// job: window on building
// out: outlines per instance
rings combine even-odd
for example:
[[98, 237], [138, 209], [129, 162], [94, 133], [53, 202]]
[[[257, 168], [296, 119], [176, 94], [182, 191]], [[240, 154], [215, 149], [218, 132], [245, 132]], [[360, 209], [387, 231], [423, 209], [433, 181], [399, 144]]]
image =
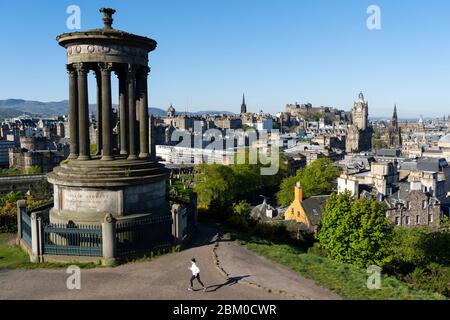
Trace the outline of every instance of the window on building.
[[395, 217], [395, 224], [398, 226], [400, 226], [400, 217]]
[[434, 215], [430, 214], [428, 216], [428, 221], [429, 223], [433, 223], [433, 216]]
[[410, 217], [408, 216], [404, 217], [406, 218], [406, 225], [410, 225]]
[[425, 199], [422, 203], [422, 208], [425, 209], [427, 208], [427, 202]]
[[416, 225], [419, 225], [420, 223], [420, 215], [417, 215], [416, 218]]

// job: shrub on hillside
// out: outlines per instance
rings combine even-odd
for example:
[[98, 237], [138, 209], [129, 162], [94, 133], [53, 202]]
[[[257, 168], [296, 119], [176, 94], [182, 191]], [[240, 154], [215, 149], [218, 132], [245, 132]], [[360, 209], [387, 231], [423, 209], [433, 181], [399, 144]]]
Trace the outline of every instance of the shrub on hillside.
[[399, 273], [406, 274], [411, 272], [416, 268], [423, 268], [430, 263], [437, 263], [446, 266], [450, 265], [450, 237], [450, 233], [446, 230], [433, 230], [421, 227], [415, 227], [411, 228], [398, 228], [394, 229], [392, 245], [393, 251], [393, 268]]
[[441, 265], [434, 263], [430, 263], [427, 267], [423, 268], [417, 268], [404, 279], [411, 284], [416, 288], [421, 290], [438, 293], [449, 297], [450, 289], [450, 268], [445, 268]]
[[[17, 201], [23, 198], [22, 194], [19, 192], [12, 192], [0, 197], [0, 233], [5, 233], [16, 232], [17, 228]], [[32, 209], [40, 206], [48, 202], [50, 198], [44, 199], [36, 199], [29, 195], [28, 194], [27, 198], [27, 209]]]

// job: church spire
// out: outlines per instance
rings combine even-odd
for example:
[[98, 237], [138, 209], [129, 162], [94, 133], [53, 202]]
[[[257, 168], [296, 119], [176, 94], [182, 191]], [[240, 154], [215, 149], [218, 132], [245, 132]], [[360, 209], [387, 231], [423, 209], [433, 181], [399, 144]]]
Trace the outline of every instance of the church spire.
[[393, 125], [396, 129], [398, 127], [398, 123], [397, 108], [396, 103], [394, 106], [394, 110], [392, 120], [392, 127]]
[[241, 107], [241, 114], [243, 114], [247, 113], [247, 107], [245, 101], [245, 92], [243, 95], [243, 99]]

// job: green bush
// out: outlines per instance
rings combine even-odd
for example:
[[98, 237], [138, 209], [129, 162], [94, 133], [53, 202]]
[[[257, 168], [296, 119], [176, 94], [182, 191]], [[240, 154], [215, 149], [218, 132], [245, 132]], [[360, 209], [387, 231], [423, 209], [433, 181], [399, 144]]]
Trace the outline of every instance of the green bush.
[[251, 211], [251, 207], [249, 203], [245, 201], [240, 201], [240, 202], [234, 205], [233, 208], [233, 213], [234, 213], [245, 218], [249, 218], [250, 216]]
[[417, 289], [424, 290], [430, 292], [436, 292], [444, 295], [449, 296], [450, 270], [449, 264], [450, 258], [449, 244], [450, 242], [450, 233], [445, 227], [440, 230], [435, 230], [424, 227], [414, 227], [412, 228], [396, 228], [394, 231], [392, 244], [393, 260], [391, 264], [387, 266], [386, 271], [407, 282]]
[[392, 245], [394, 256], [394, 260], [393, 264], [398, 272], [405, 274], [410, 272], [418, 267], [423, 268], [430, 263], [437, 263], [446, 266], [450, 266], [450, 233], [446, 230], [433, 230], [421, 227], [415, 227], [411, 228], [394, 228]]
[[388, 267], [392, 268], [394, 273], [407, 274], [411, 272], [417, 267], [423, 268], [427, 262], [427, 255], [423, 247], [423, 243], [426, 241], [427, 233], [425, 229], [418, 227], [414, 227], [412, 228], [395, 228], [393, 234], [392, 249], [393, 247], [393, 263]]
[[435, 263], [431, 263], [425, 268], [417, 268], [404, 279], [411, 284], [417, 289], [449, 296], [450, 290], [450, 269]]

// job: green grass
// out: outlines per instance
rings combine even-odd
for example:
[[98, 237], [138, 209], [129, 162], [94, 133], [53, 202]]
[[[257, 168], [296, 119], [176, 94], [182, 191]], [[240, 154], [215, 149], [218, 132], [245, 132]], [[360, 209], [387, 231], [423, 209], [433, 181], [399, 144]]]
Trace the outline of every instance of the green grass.
[[0, 234], [0, 269], [12, 269], [17, 268], [29, 262], [29, 258], [27, 254], [18, 247], [14, 245], [9, 245], [7, 242], [12, 239], [13, 239], [14, 235], [10, 234]]
[[19, 247], [14, 244], [10, 244], [8, 243], [10, 240], [15, 238], [15, 234], [10, 234], [0, 233], [0, 269], [32, 269], [45, 268], [49, 269], [64, 268], [68, 267], [70, 265], [76, 265], [82, 268], [86, 269], [98, 267], [98, 265], [91, 263], [38, 263], [40, 264], [30, 262], [28, 254]]
[[171, 189], [174, 193], [176, 191], [177, 193], [177, 197], [182, 199], [186, 201], [189, 201], [189, 194], [192, 190], [193, 189], [186, 188], [185, 190], [184, 185], [181, 181], [177, 180], [175, 180], [172, 182]]
[[278, 263], [298, 272], [303, 276], [315, 281], [319, 285], [328, 289], [336, 293], [345, 299], [354, 300], [425, 300], [446, 299], [443, 296], [413, 289], [407, 284], [389, 276], [382, 276], [381, 289], [377, 290], [369, 290], [366, 285], [368, 276], [367, 272], [352, 265], [336, 262], [327, 258], [312, 254], [306, 253], [290, 245], [283, 244], [279, 244], [249, 236], [235, 231], [228, 232], [232, 239], [261, 256]]

